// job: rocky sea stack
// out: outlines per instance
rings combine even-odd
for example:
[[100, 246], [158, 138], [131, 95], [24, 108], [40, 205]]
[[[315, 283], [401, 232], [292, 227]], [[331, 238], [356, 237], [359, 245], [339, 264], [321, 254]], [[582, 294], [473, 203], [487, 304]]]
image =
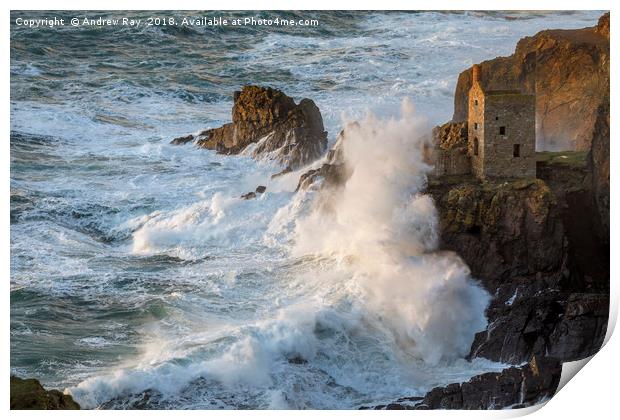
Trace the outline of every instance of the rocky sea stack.
[[254, 157], [264, 157], [274, 160], [288, 168], [297, 169], [319, 158], [325, 150], [327, 143], [327, 133], [324, 129], [321, 113], [315, 103], [309, 99], [302, 99], [299, 104], [279, 90], [261, 86], [246, 86], [240, 91], [235, 92], [232, 113], [232, 122], [218, 128], [205, 130], [196, 136], [188, 135], [174, 139], [171, 144], [183, 144], [194, 141], [198, 147], [215, 150], [225, 154], [237, 154], [245, 150]]

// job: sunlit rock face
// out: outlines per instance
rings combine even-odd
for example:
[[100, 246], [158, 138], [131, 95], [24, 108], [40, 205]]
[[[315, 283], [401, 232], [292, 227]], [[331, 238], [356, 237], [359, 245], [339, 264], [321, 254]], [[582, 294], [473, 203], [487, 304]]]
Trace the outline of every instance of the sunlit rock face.
[[205, 130], [196, 135], [188, 135], [173, 139], [172, 144], [183, 144], [194, 141], [197, 146], [227, 154], [247, 153], [256, 158], [264, 158], [276, 161], [284, 166], [294, 169], [301, 167], [319, 158], [325, 150], [327, 143], [327, 133], [324, 129], [323, 120], [319, 109], [311, 99], [302, 99], [299, 104], [279, 90], [261, 86], [246, 86], [240, 91], [235, 92], [232, 113], [232, 122], [218, 128]]
[[[522, 38], [517, 45], [515, 53], [507, 57], [500, 57], [480, 63], [483, 88], [488, 90], [499, 89], [520, 89], [523, 93], [536, 95], [537, 150], [589, 150], [592, 139], [592, 134], [597, 117], [597, 109], [604, 101], [610, 85], [609, 14], [604, 14], [595, 27], [572, 30], [545, 30], [531, 37]], [[455, 94], [454, 121], [467, 120], [468, 93], [472, 83], [471, 68], [462, 72], [459, 76]]]

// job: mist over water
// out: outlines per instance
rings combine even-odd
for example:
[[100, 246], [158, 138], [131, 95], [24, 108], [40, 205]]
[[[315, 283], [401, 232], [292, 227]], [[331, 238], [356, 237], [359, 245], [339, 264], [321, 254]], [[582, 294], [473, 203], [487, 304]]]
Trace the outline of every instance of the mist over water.
[[[237, 31], [198, 28], [95, 29], [79, 31], [69, 28], [35, 30], [11, 27], [11, 373], [41, 378], [44, 385], [68, 389], [83, 406], [91, 408], [352, 408], [420, 394], [434, 386], [465, 379], [481, 371], [503, 368], [483, 360], [463, 361], [475, 332], [485, 328], [484, 309], [489, 299], [457, 255], [437, 250], [437, 214], [431, 199], [423, 193], [428, 167], [422, 162], [420, 136], [452, 114], [452, 95], [458, 72], [475, 62], [511, 53], [518, 38], [541, 29], [592, 26], [599, 13], [544, 14], [360, 13], [303, 13], [322, 22], [318, 28], [286, 29], [244, 28]], [[321, 109], [331, 144], [346, 122], [360, 121], [343, 143], [345, 159], [355, 170], [343, 189], [294, 193], [301, 170], [271, 181], [270, 175], [281, 170], [271, 162], [169, 145], [170, 138], [228, 121], [233, 91], [246, 83], [271, 85], [296, 98], [311, 97]], [[265, 184], [268, 191], [255, 200], [240, 200], [239, 195]]]

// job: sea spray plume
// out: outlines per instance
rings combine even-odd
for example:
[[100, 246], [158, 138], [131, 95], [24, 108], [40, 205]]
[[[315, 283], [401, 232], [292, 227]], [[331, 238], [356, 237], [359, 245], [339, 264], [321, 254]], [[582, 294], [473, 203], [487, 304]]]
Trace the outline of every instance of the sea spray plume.
[[490, 297], [470, 276], [470, 271], [456, 254], [437, 251], [437, 213], [432, 199], [423, 193], [427, 173], [432, 168], [423, 161], [425, 123], [415, 112], [411, 102], [404, 100], [400, 118], [385, 120], [369, 115], [357, 125], [350, 126], [342, 146], [345, 163], [352, 171], [350, 178], [336, 191], [328, 189], [319, 191], [318, 202], [329, 196], [330, 206], [317, 206], [314, 211], [296, 223], [294, 255], [320, 254], [340, 258], [367, 293], [369, 313], [391, 329], [394, 338], [405, 351], [432, 364], [465, 356], [476, 332], [484, 329], [486, 322], [484, 312]]

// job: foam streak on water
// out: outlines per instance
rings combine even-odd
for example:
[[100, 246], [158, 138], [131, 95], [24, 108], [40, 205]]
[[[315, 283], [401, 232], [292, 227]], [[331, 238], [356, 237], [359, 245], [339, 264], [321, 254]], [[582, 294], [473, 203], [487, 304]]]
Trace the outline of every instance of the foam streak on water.
[[[472, 63], [511, 53], [518, 38], [546, 28], [573, 28], [593, 25], [599, 13], [334, 13], [304, 13], [322, 22], [318, 28], [225, 30], [197, 28], [38, 29], [11, 27], [11, 372], [41, 378], [44, 385], [68, 389], [84, 407], [213, 408], [353, 408], [423, 393], [431, 387], [465, 379], [482, 371], [502, 368], [483, 360], [463, 361], [474, 332], [484, 327], [483, 310], [488, 298], [457, 256], [436, 250], [436, 216], [432, 201], [422, 194], [426, 169], [420, 160], [417, 136], [432, 124], [450, 119], [457, 74]], [[358, 169], [327, 212], [316, 204], [328, 200], [315, 191], [294, 193], [299, 171], [272, 181], [270, 175], [281, 170], [272, 162], [258, 162], [246, 155], [230, 157], [203, 150], [168, 145], [171, 138], [228, 121], [233, 91], [246, 83], [271, 85], [296, 98], [312, 97], [321, 110], [332, 144], [345, 119], [364, 121], [345, 151], [347, 159]], [[240, 200], [239, 195], [265, 184], [268, 191], [255, 200]], [[417, 113], [400, 103], [407, 96], [419, 107]], [[11, 18], [33, 16], [16, 11]]]

